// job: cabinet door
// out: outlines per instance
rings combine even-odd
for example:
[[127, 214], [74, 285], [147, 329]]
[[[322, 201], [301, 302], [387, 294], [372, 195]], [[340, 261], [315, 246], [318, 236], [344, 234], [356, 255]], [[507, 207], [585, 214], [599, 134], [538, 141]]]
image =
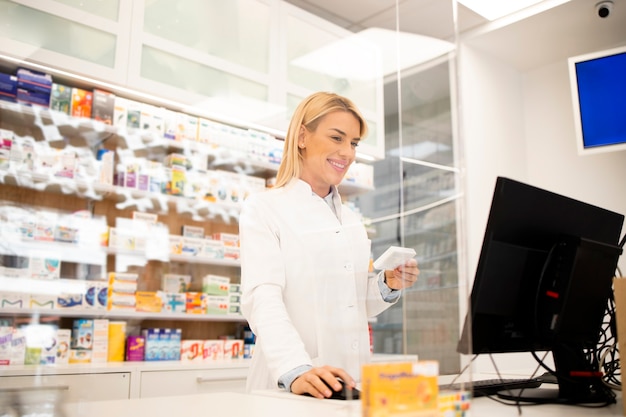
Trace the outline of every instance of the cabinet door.
[[62, 62], [63, 68], [71, 68], [72, 72], [121, 84], [126, 82], [126, 58], [128, 54], [130, 19], [130, 2], [121, 2], [114, 0], [103, 2], [83, 2], [68, 0], [57, 2], [23, 2], [0, 0], [0, 27], [4, 28], [0, 36], [2, 43], [2, 51], [17, 58], [57, 66]]
[[233, 369], [209, 369], [166, 371], [149, 371], [141, 372], [140, 397], [151, 397], [195, 394], [213, 392], [245, 392], [246, 379], [248, 371], [248, 368], [235, 368]]
[[271, 37], [277, 22], [267, 0], [187, 0], [172, 8], [172, 1], [164, 0], [137, 2], [134, 11], [137, 24], [133, 27], [131, 53], [129, 57], [129, 82], [136, 88], [152, 92], [157, 91], [159, 96], [193, 106], [209, 113], [228, 117], [245, 123], [256, 122], [275, 107], [270, 105], [269, 76], [272, 63], [270, 51], [273, 47]]
[[39, 388], [43, 389], [47, 388], [59, 390], [63, 392], [64, 400], [68, 402], [93, 401], [121, 399], [128, 399], [130, 390], [130, 373], [99, 373], [97, 374], [44, 375], [20, 376], [8, 376], [0, 377], [0, 389], [16, 389]]

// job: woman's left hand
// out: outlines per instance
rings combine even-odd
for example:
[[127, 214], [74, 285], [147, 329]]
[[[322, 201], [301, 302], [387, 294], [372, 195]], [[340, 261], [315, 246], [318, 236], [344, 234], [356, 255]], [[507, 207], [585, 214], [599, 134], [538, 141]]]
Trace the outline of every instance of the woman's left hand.
[[414, 285], [420, 272], [418, 268], [416, 259], [408, 259], [405, 264], [399, 266], [392, 270], [385, 270], [385, 281], [388, 287], [395, 290], [399, 290], [404, 288], [408, 288]]

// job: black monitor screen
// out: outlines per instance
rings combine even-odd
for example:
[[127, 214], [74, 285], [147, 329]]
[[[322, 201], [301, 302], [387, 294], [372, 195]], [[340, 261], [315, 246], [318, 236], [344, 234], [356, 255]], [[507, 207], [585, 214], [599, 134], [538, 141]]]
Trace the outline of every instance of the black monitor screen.
[[459, 352], [469, 354], [519, 352], [552, 351], [558, 374], [561, 397], [586, 396], [587, 384], [570, 395], [569, 374], [580, 371], [595, 373], [581, 356], [585, 349], [592, 349], [597, 345], [606, 307], [611, 296], [612, 283], [621, 249], [618, 244], [624, 219], [623, 215], [551, 192], [506, 178], [498, 177], [496, 184], [472, 291], [469, 311], [458, 348]]

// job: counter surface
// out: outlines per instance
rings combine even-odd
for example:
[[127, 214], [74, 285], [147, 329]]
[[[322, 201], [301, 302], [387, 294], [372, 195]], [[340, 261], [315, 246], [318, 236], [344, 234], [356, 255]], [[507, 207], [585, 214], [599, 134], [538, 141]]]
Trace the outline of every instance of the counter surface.
[[[78, 404], [66, 404], [65, 409], [67, 417], [107, 417], [111, 416], [124, 417], [148, 416], [153, 417], [170, 417], [178, 415], [227, 415], [231, 417], [262, 417], [266, 416], [277, 417], [320, 417], [361, 417], [360, 401], [320, 400], [308, 397], [298, 396], [280, 391], [268, 391], [251, 394], [231, 393], [216, 393], [170, 397], [107, 401], [86, 402]], [[531, 406], [523, 407], [521, 416], [526, 417], [569, 417], [622, 416], [622, 405], [620, 399], [617, 404], [603, 408], [591, 408], [551, 405]], [[473, 417], [519, 417], [517, 407], [503, 405], [487, 398], [478, 398], [473, 401], [469, 415]]]

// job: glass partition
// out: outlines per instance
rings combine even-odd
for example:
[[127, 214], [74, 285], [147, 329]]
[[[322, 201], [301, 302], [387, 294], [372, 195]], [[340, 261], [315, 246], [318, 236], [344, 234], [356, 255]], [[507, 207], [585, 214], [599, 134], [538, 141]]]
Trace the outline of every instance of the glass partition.
[[[186, 394], [231, 391], [243, 392], [256, 341], [241, 313], [239, 218], [242, 200], [273, 185], [281, 159], [287, 122], [301, 99], [318, 90], [334, 91], [355, 100], [371, 128], [339, 190], [345, 203], [361, 214], [372, 244], [370, 258], [375, 259], [391, 246], [414, 248], [421, 272], [417, 285], [402, 292], [401, 301], [370, 321], [373, 361], [436, 360], [441, 374], [457, 374], [462, 368], [456, 345], [460, 332], [461, 300], [465, 300], [462, 150], [457, 131], [455, 2], [422, 11], [400, 2], [380, 12], [375, 24], [365, 20], [346, 23], [282, 0], [184, 1], [136, 0], [124, 9], [133, 17], [116, 20], [123, 2], [98, 5], [72, 1], [57, 2], [74, 11], [71, 26], [49, 9], [0, 0], [0, 22], [12, 30], [1, 34], [45, 51], [112, 66], [119, 34], [129, 41], [124, 76], [115, 80], [77, 74], [60, 59], [18, 59], [0, 47], [0, 71], [11, 77], [37, 79], [48, 102], [33, 102], [41, 93], [0, 101], [0, 239], [0, 337], [11, 354], [0, 357], [0, 388], [67, 386], [61, 393], [52, 389], [49, 397], [73, 403]], [[103, 20], [115, 20], [118, 28], [101, 34]], [[83, 14], [100, 15], [82, 25], [76, 22]], [[86, 40], [92, 48], [82, 53]]]

